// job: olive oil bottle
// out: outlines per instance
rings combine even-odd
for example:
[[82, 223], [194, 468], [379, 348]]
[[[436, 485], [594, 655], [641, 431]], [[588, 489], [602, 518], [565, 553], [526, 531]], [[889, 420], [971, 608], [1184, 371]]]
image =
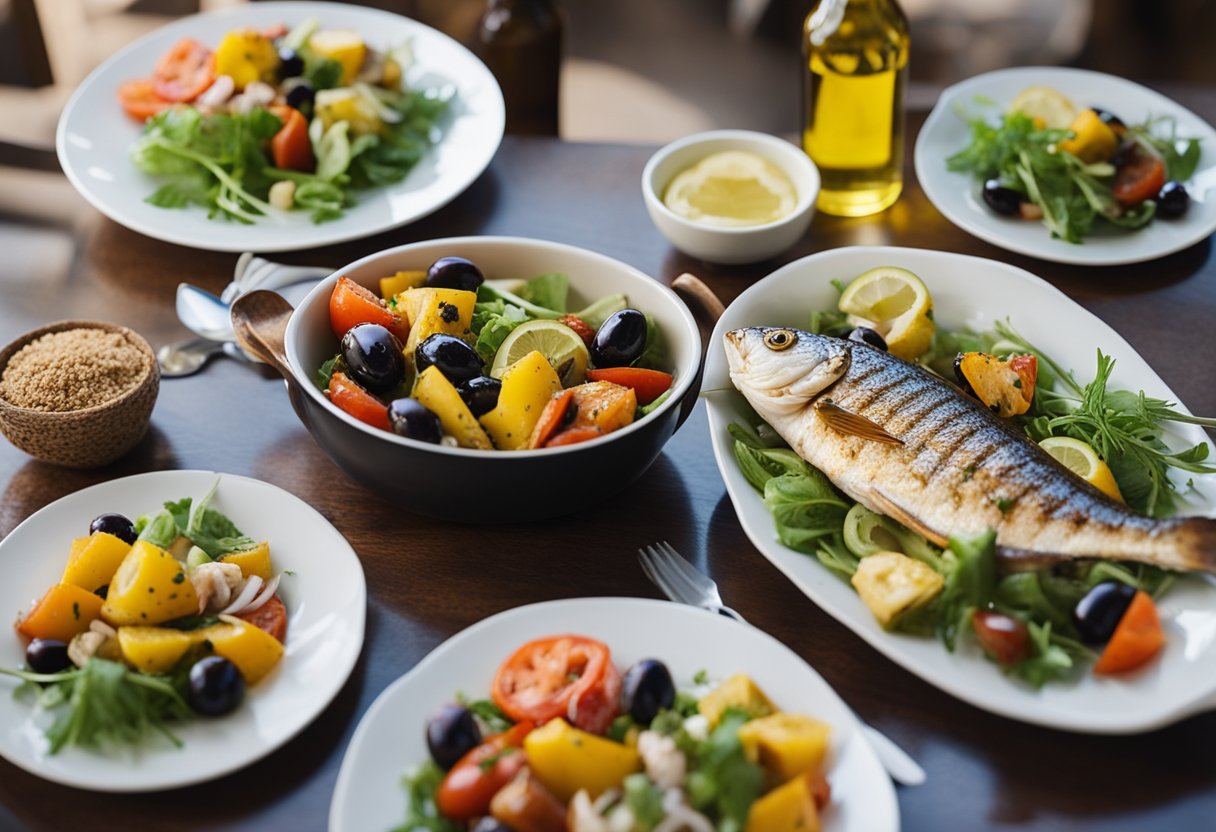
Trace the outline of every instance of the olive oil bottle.
[[817, 210], [838, 216], [861, 216], [879, 212], [894, 203], [901, 191], [905, 120], [905, 90], [910, 39], [907, 21], [896, 0], [817, 0], [805, 21], [803, 33], [803, 148], [819, 168], [822, 180]]

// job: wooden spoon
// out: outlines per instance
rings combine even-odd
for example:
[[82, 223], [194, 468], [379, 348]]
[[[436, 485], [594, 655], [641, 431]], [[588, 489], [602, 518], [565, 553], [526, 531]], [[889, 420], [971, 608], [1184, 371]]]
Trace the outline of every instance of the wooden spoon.
[[292, 387], [297, 383], [287, 358], [285, 343], [285, 335], [288, 321], [295, 310], [280, 294], [265, 290], [255, 290], [239, 297], [231, 306], [231, 318], [237, 341], [242, 348], [255, 355], [276, 369]]

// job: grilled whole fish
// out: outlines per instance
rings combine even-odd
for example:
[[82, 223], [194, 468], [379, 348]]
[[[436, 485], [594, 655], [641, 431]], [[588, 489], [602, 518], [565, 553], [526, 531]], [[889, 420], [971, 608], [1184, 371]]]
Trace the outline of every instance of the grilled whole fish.
[[805, 459], [854, 500], [907, 526], [941, 546], [950, 535], [995, 528], [998, 553], [1006, 570], [1032, 569], [1069, 559], [1104, 558], [1142, 562], [1171, 569], [1216, 572], [1216, 519], [1195, 516], [1153, 520], [1136, 514], [1069, 471], [1022, 433], [929, 372], [867, 345], [790, 329], [757, 327], [730, 331], [724, 336], [731, 380], [758, 413]]

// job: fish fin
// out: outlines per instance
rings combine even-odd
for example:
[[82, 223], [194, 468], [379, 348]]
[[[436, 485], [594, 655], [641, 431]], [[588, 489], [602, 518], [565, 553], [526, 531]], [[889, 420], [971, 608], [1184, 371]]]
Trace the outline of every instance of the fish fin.
[[918, 518], [896, 504], [881, 491], [873, 490], [869, 495], [879, 512], [920, 535], [936, 545], [943, 546], [948, 542], [947, 538], [927, 526]]
[[821, 399], [814, 406], [817, 413], [829, 427], [838, 432], [888, 444], [902, 445], [903, 441], [890, 434], [879, 425], [867, 418], [851, 412], [837, 405], [830, 399]]

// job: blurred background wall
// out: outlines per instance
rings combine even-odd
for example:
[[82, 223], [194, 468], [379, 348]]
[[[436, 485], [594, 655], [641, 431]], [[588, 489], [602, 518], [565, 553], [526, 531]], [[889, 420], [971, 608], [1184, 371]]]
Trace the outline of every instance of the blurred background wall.
[[[567, 16], [561, 131], [567, 139], [657, 142], [709, 127], [746, 127], [781, 134], [797, 130], [801, 22], [811, 4], [808, 0], [559, 0]], [[911, 22], [912, 43], [910, 107], [929, 107], [942, 86], [982, 71], [1005, 66], [1045, 63], [1092, 68], [1152, 84], [1179, 82], [1205, 85], [1216, 91], [1216, 0], [901, 0]], [[0, 0], [0, 136], [49, 142], [61, 103], [87, 71], [130, 40], [175, 16], [239, 3], [245, 0]], [[365, 4], [407, 14], [468, 42], [485, 0], [366, 0]]]

